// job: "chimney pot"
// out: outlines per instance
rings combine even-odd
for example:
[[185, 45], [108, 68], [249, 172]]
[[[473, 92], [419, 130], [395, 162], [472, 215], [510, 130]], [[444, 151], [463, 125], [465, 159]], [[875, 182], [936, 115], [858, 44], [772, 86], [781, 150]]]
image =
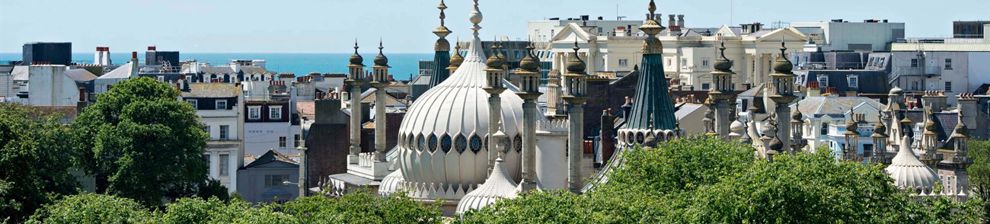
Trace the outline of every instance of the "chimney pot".
[[147, 47], [148, 51], [156, 51], [156, 46], [152, 45]]
[[133, 50], [131, 59], [133, 60], [137, 60], [138, 56], [137, 58], [137, 53], [138, 52], [134, 51]]

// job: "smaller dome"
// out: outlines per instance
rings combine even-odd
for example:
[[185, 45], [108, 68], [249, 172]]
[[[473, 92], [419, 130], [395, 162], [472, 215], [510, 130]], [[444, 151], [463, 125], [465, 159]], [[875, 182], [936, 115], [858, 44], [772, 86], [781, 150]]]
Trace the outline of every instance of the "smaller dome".
[[460, 52], [460, 44], [458, 43], [455, 47], [454, 55], [450, 57], [450, 66], [455, 67], [459, 67], [464, 61], [464, 59]]
[[790, 74], [792, 73], [793, 65], [786, 57], [786, 52], [785, 54], [786, 49], [785, 42], [781, 42], [781, 46], [780, 50], [781, 52], [777, 59], [774, 63], [773, 65], [773, 69], [776, 73], [781, 74]]
[[492, 204], [501, 199], [510, 199], [518, 196], [516, 185], [512, 179], [508, 177], [506, 169], [504, 164], [502, 158], [497, 158], [492, 172], [482, 185], [475, 190], [470, 192], [461, 199], [457, 206], [456, 213], [463, 214], [471, 210], [479, 210]]
[[400, 170], [396, 170], [382, 179], [379, 189], [379, 194], [382, 196], [388, 196], [394, 193], [399, 191], [403, 182], [404, 182], [404, 178]]
[[963, 114], [960, 112], [958, 115], [958, 120], [953, 132], [951, 136], [953, 138], [968, 138], [969, 134], [968, 131], [968, 127], [964, 124], [963, 119]]
[[533, 51], [535, 48], [531, 43], [527, 48], [527, 52], [525, 56], [520, 60], [520, 66], [519, 64], [520, 69], [527, 71], [538, 71], [539, 69], [539, 62], [538, 58], [534, 55], [533, 56]]
[[586, 66], [584, 61], [579, 58], [578, 52], [580, 49], [577, 42], [575, 40], [573, 51], [574, 49], [574, 54], [568, 61], [566, 65], [566, 68], [569, 73], [574, 74], [582, 74], [586, 71]]
[[356, 42], [355, 41], [354, 52], [350, 58], [349, 61], [351, 65], [363, 65], [363, 58], [358, 52], [359, 47], [358, 46]]
[[773, 137], [770, 141], [769, 146], [768, 144], [769, 149], [778, 152], [782, 152], [783, 147], [784, 149], [784, 145], [783, 143], [779, 138], [775, 137]]
[[725, 56], [725, 52], [726, 48], [723, 40], [719, 49], [720, 51], [720, 58], [716, 61], [714, 65], [714, 69], [718, 71], [726, 72], [730, 71], [732, 66], [732, 62]]
[[901, 139], [899, 151], [893, 159], [891, 165], [884, 170], [894, 179], [896, 186], [902, 189], [909, 189], [917, 192], [926, 193], [930, 193], [935, 185], [939, 180], [934, 170], [923, 163], [916, 157], [910, 148], [910, 139], [906, 136]]
[[791, 115], [791, 119], [792, 121], [801, 122], [803, 121], [803, 115], [799, 110], [798, 106], [797, 105], [793, 111], [792, 111]]
[[877, 138], [884, 138], [888, 137], [886, 133], [886, 127], [883, 123], [883, 121], [880, 121], [875, 125], [874, 130], [872, 137]]
[[889, 92], [889, 95], [901, 95], [903, 92], [903, 90], [897, 86], [893, 86]]
[[383, 54], [382, 49], [383, 51], [383, 47], [380, 42], [379, 50], [379, 54], [375, 57], [374, 62], [376, 66], [388, 66], [388, 58]]
[[730, 125], [730, 131], [734, 133], [738, 133], [742, 134], [745, 129], [745, 128], [744, 124], [740, 121], [738, 120], [734, 120]]
[[500, 49], [497, 43], [493, 43], [491, 49], [492, 49], [492, 53], [487, 59], [486, 64], [489, 69], [498, 69], [502, 68], [505, 63], [503, 58], [499, 56], [498, 51], [499, 53]]

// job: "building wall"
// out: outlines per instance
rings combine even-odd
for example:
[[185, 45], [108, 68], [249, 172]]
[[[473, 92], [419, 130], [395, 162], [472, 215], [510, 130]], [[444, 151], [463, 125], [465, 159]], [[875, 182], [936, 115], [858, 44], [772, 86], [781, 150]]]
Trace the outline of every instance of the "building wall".
[[59, 65], [47, 65], [43, 66], [31, 66], [29, 72], [29, 80], [28, 84], [29, 90], [29, 95], [28, 104], [34, 106], [75, 106], [79, 99], [79, 90], [75, 81], [64, 74], [66, 67]]
[[986, 63], [990, 61], [990, 52], [970, 52], [968, 56], [968, 73], [969, 83], [967, 91], [972, 93], [974, 91], [980, 86], [984, 84], [990, 84], [990, 63]]
[[273, 176], [287, 177], [287, 181], [294, 183], [298, 181], [299, 173], [298, 165], [292, 166], [280, 163], [271, 163], [256, 167], [240, 170], [238, 172], [239, 179], [237, 184], [239, 189], [238, 193], [245, 201], [257, 203], [282, 202], [292, 200], [299, 196], [297, 185], [286, 185], [281, 183], [281, 181], [272, 181], [278, 183], [265, 183], [271, 180]]
[[822, 46], [822, 50], [827, 51], [866, 50], [868, 49], [856, 49], [850, 48], [850, 46], [863, 45], [871, 45], [869, 50], [876, 51], [890, 51], [889, 44], [899, 39], [904, 39], [904, 23], [874, 23], [852, 22], [797, 22], [790, 25], [803, 31], [813, 30], [818, 27], [823, 35], [827, 45]]
[[[273, 150], [285, 155], [293, 155], [298, 154], [296, 147], [295, 140], [297, 136], [301, 139], [301, 130], [299, 125], [291, 125], [291, 122], [271, 122], [267, 123], [257, 122], [245, 122], [245, 134], [244, 139], [246, 156], [260, 156], [269, 150]], [[285, 146], [280, 146], [279, 137], [285, 137]]]

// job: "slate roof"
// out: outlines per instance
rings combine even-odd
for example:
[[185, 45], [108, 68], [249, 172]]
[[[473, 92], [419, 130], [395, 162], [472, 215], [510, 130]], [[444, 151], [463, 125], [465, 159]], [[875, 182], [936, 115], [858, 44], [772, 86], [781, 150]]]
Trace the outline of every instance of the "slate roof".
[[267, 164], [279, 162], [294, 165], [298, 165], [298, 163], [290, 158], [273, 150], [270, 150], [250, 163], [240, 169], [247, 169]]
[[8, 74], [11, 73], [14, 67], [15, 66], [12, 66], [0, 65], [0, 73]]
[[[834, 88], [839, 92], [843, 92], [855, 89], [860, 93], [875, 94], [885, 94], [889, 91], [887, 79], [887, 73], [883, 71], [859, 70], [812, 70], [807, 72], [807, 77], [801, 85], [806, 86], [809, 81], [818, 81], [818, 76], [824, 76], [828, 77], [828, 81], [827, 85], [819, 84], [820, 86]], [[854, 88], [850, 87], [848, 77], [855, 74], [858, 78], [858, 88]]]
[[184, 97], [199, 98], [223, 98], [234, 97], [238, 96], [241, 92], [240, 88], [234, 84], [226, 83], [190, 83], [190, 92], [183, 92], [182, 95]]
[[97, 78], [98, 77], [87, 70], [83, 69], [68, 69], [70, 70], [66, 70], [64, 74], [72, 79], [76, 81], [84, 82], [85, 81], [89, 81], [93, 80]]

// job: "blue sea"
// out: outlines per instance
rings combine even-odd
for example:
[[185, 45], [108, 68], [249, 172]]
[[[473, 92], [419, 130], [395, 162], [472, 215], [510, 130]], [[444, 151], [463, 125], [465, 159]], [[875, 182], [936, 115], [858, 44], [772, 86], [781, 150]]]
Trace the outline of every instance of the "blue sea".
[[[266, 66], [269, 70], [280, 73], [293, 73], [300, 77], [312, 72], [327, 73], [347, 73], [347, 66], [350, 55], [342, 53], [334, 54], [308, 53], [180, 53], [180, 60], [196, 60], [214, 65], [224, 65], [235, 59], [259, 59], [266, 60]], [[418, 62], [422, 60], [432, 60], [433, 54], [388, 54], [390, 70], [395, 79], [408, 80], [418, 74]], [[92, 63], [94, 53], [73, 53], [72, 60], [77, 63]], [[19, 53], [0, 53], [0, 64], [7, 64], [7, 61], [19, 61], [23, 56]], [[111, 58], [116, 65], [130, 60], [130, 53], [111, 53]], [[365, 65], [370, 66], [376, 53], [361, 53], [365, 60]], [[144, 62], [144, 52], [138, 52], [139, 61]], [[370, 67], [366, 69], [370, 71]]]

